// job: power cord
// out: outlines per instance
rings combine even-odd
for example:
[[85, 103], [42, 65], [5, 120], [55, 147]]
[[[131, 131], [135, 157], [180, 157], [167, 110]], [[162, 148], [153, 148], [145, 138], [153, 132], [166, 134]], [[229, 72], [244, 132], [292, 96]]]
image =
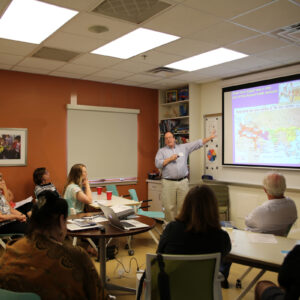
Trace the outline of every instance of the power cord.
[[137, 273], [140, 269], [140, 267], [139, 267], [137, 259], [134, 257], [132, 257], [129, 262], [129, 268], [127, 271], [124, 265], [121, 261], [116, 258], [115, 259], [118, 263], [118, 264], [115, 269], [116, 270], [120, 264], [122, 268], [122, 269], [118, 271], [118, 272], [121, 278], [124, 273], [125, 273], [129, 274], [131, 271], [132, 263], [133, 259], [136, 263], [137, 269]]

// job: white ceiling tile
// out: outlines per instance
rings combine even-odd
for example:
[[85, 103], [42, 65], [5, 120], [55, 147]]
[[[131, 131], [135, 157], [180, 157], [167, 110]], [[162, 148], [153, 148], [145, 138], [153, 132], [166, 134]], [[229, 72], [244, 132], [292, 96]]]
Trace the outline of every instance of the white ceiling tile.
[[21, 56], [12, 55], [8, 54], [0, 53], [0, 63], [11, 65], [14, 65], [21, 61], [24, 58]]
[[253, 0], [249, 1], [233, 0], [208, 0], [210, 1], [204, 0], [187, 0], [183, 3], [186, 5], [217, 16], [224, 18], [231, 18], [240, 14], [261, 6], [271, 2], [274, 0]]
[[284, 47], [276, 49], [271, 50], [258, 55], [257, 54], [258, 57], [272, 60], [285, 63], [288, 62], [300, 62], [300, 47], [294, 46], [286, 46], [288, 47]]
[[185, 57], [176, 55], [163, 53], [158, 51], [153, 50], [136, 56], [131, 59], [131, 61], [144, 62], [148, 64], [150, 64], [157, 67], [159, 66], [163, 66], [170, 63], [183, 59]]
[[48, 74], [49, 72], [48, 70], [36, 68], [29, 67], [17, 66], [16, 66], [11, 69], [11, 70], [16, 71], [24, 72], [28, 73], [41, 74]]
[[32, 67], [36, 69], [40, 69], [47, 70], [49, 71], [54, 70], [64, 65], [66, 63], [64, 62], [56, 61], [32, 57], [28, 57], [18, 64], [20, 67], [24, 67], [28, 68]]
[[172, 9], [168, 10], [147, 22], [144, 23], [144, 27], [162, 32], [171, 34], [176, 35], [182, 37], [195, 33], [199, 30], [217, 23], [221, 21], [221, 19], [209, 14], [205, 14], [199, 11], [179, 4]]
[[175, 41], [162, 46], [156, 48], [156, 51], [160, 53], [168, 53], [176, 55], [179, 55], [185, 58], [188, 57], [215, 49], [216, 45], [197, 40], [195, 40], [184, 38], [182, 38]]
[[57, 70], [58, 71], [77, 74], [84, 75], [88, 75], [97, 72], [99, 69], [95, 67], [85, 66], [84, 65], [72, 64], [68, 63], [70, 64], [67, 64]]
[[157, 79], [156, 77], [148, 75], [141, 74], [137, 74], [135, 75], [129, 76], [123, 79], [126, 80], [133, 81], [143, 83], [156, 81]]
[[[110, 41], [115, 39], [127, 33], [132, 31], [137, 28], [137, 26], [129, 23], [110, 18], [97, 14], [97, 15], [90, 13], [80, 13], [62, 27], [60, 31], [65, 32], [81, 35], [92, 38], [97, 39]], [[98, 33], [89, 32], [88, 28], [96, 25], [104, 26], [108, 28], [108, 32]]]
[[95, 8], [95, 6], [99, 5], [103, 0], [59, 0], [38, 0], [40, 1], [52, 4], [59, 6], [64, 7], [75, 10], [80, 11], [85, 10], [89, 10]]
[[208, 76], [202, 73], [197, 73], [196, 71], [194, 72], [189, 72], [184, 74], [180, 74], [180, 75], [174, 77], [174, 79], [181, 80], [186, 80], [188, 82], [193, 82], [197, 80], [204, 79], [208, 78], [206, 77]]
[[22, 42], [5, 39], [0, 38], [0, 52], [14, 55], [18, 55], [25, 56], [31, 53], [32, 51], [38, 47], [38, 46], [39, 45]]
[[51, 36], [44, 42], [43, 41], [43, 45], [60, 49], [69, 50], [77, 52], [89, 52], [107, 43], [106, 41], [102, 41], [98, 39], [86, 37], [79, 35], [72, 34], [63, 32], [57, 32], [56, 34]]
[[90, 75], [89, 76], [85, 76], [81, 79], [87, 80], [101, 82], [111, 83], [113, 80], [113, 78], [109, 77], [102, 76]]
[[100, 76], [113, 79], [117, 79], [124, 78], [124, 77], [133, 75], [133, 73], [117, 70], [107, 69], [103, 69], [105, 70], [102, 70], [93, 74], [93, 76]]
[[0, 69], [9, 70], [14, 66], [0, 63]]
[[138, 73], [147, 71], [153, 69], [153, 65], [151, 65], [144, 63], [129, 60], [125, 60], [112, 66], [111, 68], [116, 70], [120, 70], [133, 73]]
[[140, 85], [140, 82], [133, 81], [122, 79], [118, 80], [116, 80], [112, 83], [116, 84], [130, 86], [136, 86]]
[[255, 37], [236, 43], [229, 45], [228, 44], [228, 48], [236, 51], [242, 52], [248, 54], [255, 54], [279, 47], [287, 46], [288, 42], [278, 38], [273, 37], [266, 35], [262, 35]]
[[249, 30], [238, 25], [233, 24], [228, 22], [222, 22], [201, 30], [200, 30], [190, 36], [190, 38], [195, 39], [220, 46], [224, 46], [233, 42], [245, 39], [258, 34], [258, 33], [252, 30]]
[[80, 78], [83, 76], [79, 76], [81, 75], [66, 72], [54, 71], [52, 72], [50, 72], [49, 75], [54, 76], [60, 77], [73, 78]]
[[111, 57], [87, 53], [89, 54], [85, 54], [73, 60], [72, 63], [77, 64], [89, 66], [94, 67], [96, 67], [100, 69], [103, 69], [107, 67], [112, 66], [118, 63], [124, 61], [121, 59]]
[[273, 1], [272, 4], [266, 6], [236, 18], [233, 21], [249, 28], [253, 28], [262, 32], [269, 32], [282, 27], [291, 25], [300, 22], [300, 6], [286, 0], [282, 0], [280, 1]]

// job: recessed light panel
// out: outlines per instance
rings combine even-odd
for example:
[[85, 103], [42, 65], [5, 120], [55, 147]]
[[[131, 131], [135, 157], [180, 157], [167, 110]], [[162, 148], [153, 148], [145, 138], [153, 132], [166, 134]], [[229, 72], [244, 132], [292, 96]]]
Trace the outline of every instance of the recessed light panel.
[[224, 48], [220, 48], [204, 53], [188, 58], [166, 65], [166, 67], [173, 68], [185, 71], [193, 71], [206, 68], [212, 66], [239, 59], [242, 58], [247, 57], [248, 55], [238, 52]]
[[132, 57], [136, 55], [178, 39], [180, 37], [172, 35], [151, 30], [142, 28], [139, 28], [99, 48], [91, 52], [97, 54], [125, 59]]
[[30, 43], [39, 44], [79, 12], [34, 0], [13, 0], [0, 20], [0, 37], [2, 38]]

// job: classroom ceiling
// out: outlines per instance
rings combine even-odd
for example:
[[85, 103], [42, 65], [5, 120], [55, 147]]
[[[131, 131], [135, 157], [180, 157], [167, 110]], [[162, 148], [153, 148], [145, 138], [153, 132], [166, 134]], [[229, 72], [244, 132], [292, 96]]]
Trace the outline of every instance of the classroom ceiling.
[[[77, 15], [38, 45], [5, 39], [0, 39], [0, 69], [10, 70], [86, 80], [159, 89], [178, 87], [188, 83], [202, 83], [295, 64], [299, 64], [300, 73], [300, 0], [42, 0], [45, 2], [79, 11]], [[125, 60], [111, 57], [93, 54], [89, 52], [139, 27], [150, 29], [179, 36], [178, 40]], [[191, 72], [178, 71], [166, 72], [162, 67], [170, 63], [214, 49], [223, 47], [245, 53], [250, 56], [235, 61]], [[3, 15], [11, 0], [0, 0], [0, 16]], [[109, 30], [97, 33], [90, 29], [94, 26], [104, 26]]]

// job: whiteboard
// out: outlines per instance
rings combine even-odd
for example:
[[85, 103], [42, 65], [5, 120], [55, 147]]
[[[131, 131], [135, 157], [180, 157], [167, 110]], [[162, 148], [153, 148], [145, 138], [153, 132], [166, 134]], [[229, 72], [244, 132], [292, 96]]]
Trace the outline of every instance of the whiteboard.
[[77, 105], [73, 105], [67, 104], [67, 165], [68, 173], [73, 164], [82, 163], [87, 166], [88, 176], [89, 180], [114, 179], [123, 179], [137, 177], [137, 172], [138, 160], [137, 153], [138, 151], [137, 142], [138, 122], [137, 117], [140, 110], [130, 109], [123, 109], [104, 107]]
[[[242, 167], [222, 166], [222, 114], [211, 114], [204, 116], [204, 122], [205, 136], [209, 136], [212, 130], [216, 128], [217, 138], [212, 141], [214, 142], [209, 141], [205, 146], [204, 156], [204, 174], [213, 176], [213, 179], [226, 182], [255, 185], [262, 185], [262, 182], [267, 172], [275, 171], [283, 174], [286, 178], [287, 188], [300, 189], [300, 170], [291, 169], [273, 168]], [[224, 136], [226, 139], [226, 132], [224, 132]]]

